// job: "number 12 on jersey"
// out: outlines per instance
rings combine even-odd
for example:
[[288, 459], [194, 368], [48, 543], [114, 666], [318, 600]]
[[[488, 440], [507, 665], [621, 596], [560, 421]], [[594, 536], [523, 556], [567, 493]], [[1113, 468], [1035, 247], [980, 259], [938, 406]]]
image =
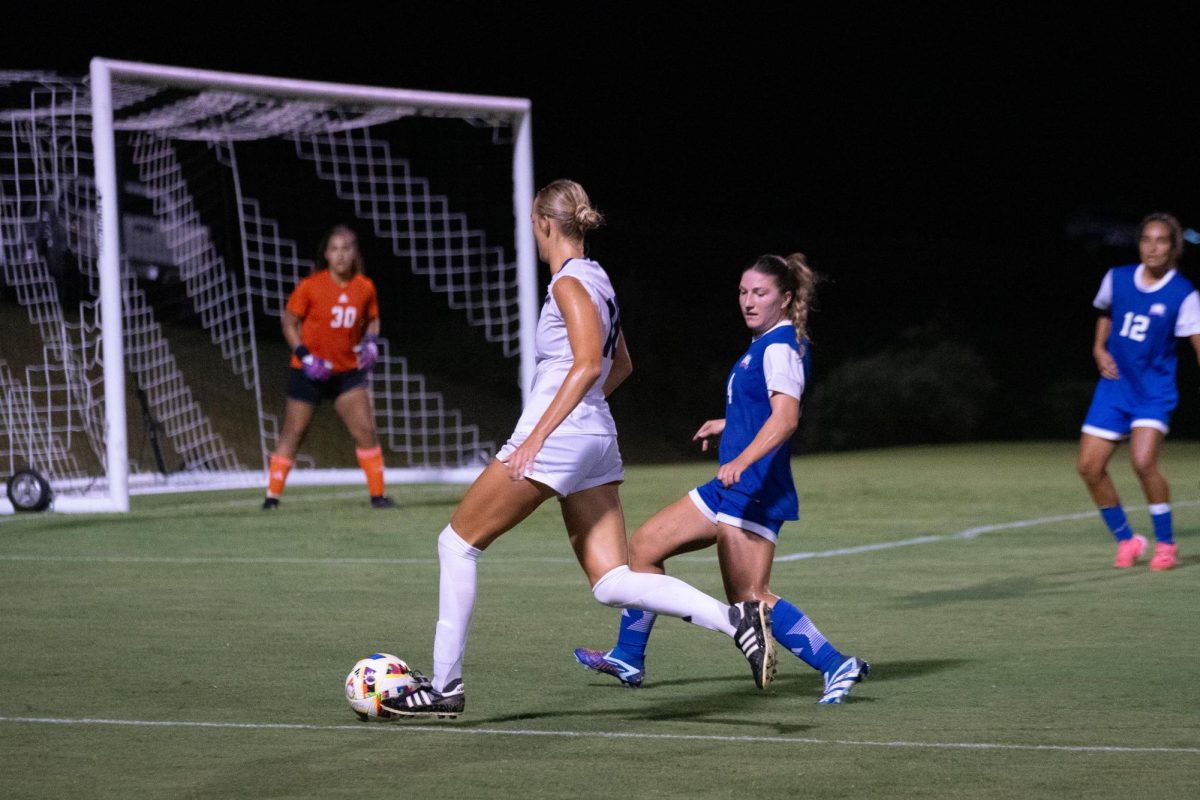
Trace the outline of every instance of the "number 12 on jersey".
[[1146, 337], [1146, 332], [1150, 325], [1151, 319], [1147, 316], [1128, 312], [1124, 314], [1123, 323], [1118, 335], [1139, 342], [1145, 341]]

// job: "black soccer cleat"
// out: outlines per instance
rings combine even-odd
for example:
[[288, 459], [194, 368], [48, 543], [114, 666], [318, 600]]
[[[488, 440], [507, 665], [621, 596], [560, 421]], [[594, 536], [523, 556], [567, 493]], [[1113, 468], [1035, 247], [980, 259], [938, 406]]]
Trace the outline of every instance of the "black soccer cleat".
[[371, 507], [377, 509], [389, 509], [398, 507], [396, 503], [386, 496], [381, 495], [379, 496], [372, 496], [370, 500]]
[[757, 689], [765, 689], [771, 682], [775, 675], [777, 664], [773, 641], [769, 633], [771, 621], [771, 609], [759, 601], [745, 601], [730, 606], [730, 622], [736, 626], [734, 638], [750, 665]]
[[465, 693], [462, 679], [455, 679], [441, 693], [426, 684], [404, 697], [389, 698], [382, 701], [382, 705], [393, 714], [408, 717], [455, 718], [465, 710]]
[[270, 497], [266, 497], [263, 502], [261, 508], [264, 511], [269, 511], [278, 509], [280, 506], [280, 502], [278, 498]]

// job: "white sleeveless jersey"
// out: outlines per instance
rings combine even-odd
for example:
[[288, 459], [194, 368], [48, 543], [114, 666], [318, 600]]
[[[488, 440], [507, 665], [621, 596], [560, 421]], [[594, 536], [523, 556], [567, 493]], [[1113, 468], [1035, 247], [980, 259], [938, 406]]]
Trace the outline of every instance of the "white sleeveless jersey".
[[581, 401], [554, 432], [581, 434], [616, 434], [616, 426], [603, 393], [603, 386], [611, 370], [614, 352], [620, 331], [620, 317], [614, 290], [607, 275], [599, 264], [587, 259], [571, 258], [551, 280], [536, 329], [535, 356], [536, 367], [529, 399], [517, 424], [514, 436], [528, 434], [537, 423], [559, 389], [573, 363], [573, 359], [564, 318], [553, 296], [553, 287], [556, 282], [568, 277], [577, 279], [587, 291], [597, 311], [602, 327], [602, 369], [599, 377]]

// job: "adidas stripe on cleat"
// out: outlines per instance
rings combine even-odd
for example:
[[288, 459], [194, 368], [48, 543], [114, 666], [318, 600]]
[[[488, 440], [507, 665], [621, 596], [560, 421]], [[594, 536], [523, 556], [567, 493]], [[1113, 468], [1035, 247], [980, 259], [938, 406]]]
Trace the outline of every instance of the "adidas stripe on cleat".
[[730, 621], [736, 628], [734, 636], [735, 641], [750, 665], [757, 689], [765, 689], [773, 680], [777, 667], [776, 656], [772, 639], [768, 633], [771, 623], [771, 612], [769, 607], [758, 601], [745, 601], [730, 606]]
[[462, 679], [455, 679], [441, 692], [434, 690], [431, 686], [425, 685], [410, 694], [401, 697], [384, 699], [381, 704], [389, 711], [399, 716], [416, 717], [455, 718], [465, 710], [465, 692]]
[[837, 669], [830, 673], [826, 673], [823, 695], [818, 704], [841, 704], [853, 686], [864, 679], [870, 673], [870, 665], [856, 657], [849, 657]]
[[620, 681], [623, 685], [633, 688], [641, 688], [645, 675], [644, 669], [640, 669], [613, 657], [608, 653], [602, 651], [579, 648], [574, 651], [574, 655], [578, 662], [588, 670], [612, 676]]

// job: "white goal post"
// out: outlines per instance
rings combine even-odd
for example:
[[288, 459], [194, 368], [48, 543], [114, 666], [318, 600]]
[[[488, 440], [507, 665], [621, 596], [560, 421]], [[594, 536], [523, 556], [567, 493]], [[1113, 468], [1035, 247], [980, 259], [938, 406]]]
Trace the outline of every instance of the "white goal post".
[[[202, 141], [224, 163], [238, 169], [233, 143], [260, 136], [293, 137], [298, 158], [312, 163], [322, 178], [335, 186], [341, 200], [362, 208], [363, 220], [420, 268], [429, 270], [430, 291], [440, 292], [476, 326], [488, 326], [488, 341], [501, 343], [505, 355], [519, 358], [520, 398], [525, 399], [532, 378], [538, 303], [536, 250], [529, 222], [533, 193], [531, 105], [528, 99], [371, 87], [231, 73], [95, 58], [90, 63], [90, 84], [82, 94], [90, 104], [90, 135], [94, 174], [94, 207], [79, 225], [94, 224], [94, 241], [78, 246], [92, 252], [99, 281], [94, 313], [99, 331], [99, 349], [88, 343], [86, 330], [74, 335], [98, 353], [103, 366], [102, 397], [64, 390], [72, 405], [102, 406], [102, 435], [92, 434], [93, 447], [102, 463], [103, 479], [75, 480], [93, 487], [85, 492], [59, 491], [72, 482], [64, 478], [56, 487], [54, 509], [61, 511], [128, 511], [130, 493], [265, 485], [266, 444], [262, 447], [263, 469], [240, 469], [214, 457], [195, 484], [131, 476], [127, 414], [130, 392], [126, 382], [131, 309], [142, 301], [130, 299], [129, 230], [122, 203], [131, 182], [122, 172], [119, 134]], [[363, 166], [360, 155], [378, 146], [373, 142], [327, 145], [322, 136], [355, 135], [381, 120], [383, 125], [407, 117], [458, 118], [511, 131], [512, 233], [513, 261], [493, 254], [485, 267], [465, 263], [479, 250], [472, 231], [455, 232], [453, 244], [434, 245], [435, 252], [410, 253], [409, 240], [433, 238], [423, 229], [414, 233], [412, 222], [384, 219], [384, 202], [416, 181], [394, 175], [390, 153]], [[239, 182], [236, 203], [243, 235], [241, 249], [245, 277], [230, 278], [235, 291], [220, 302], [250, 319], [230, 322], [250, 344], [224, 357], [248, 362], [243, 371], [258, 375], [253, 316], [256, 305], [277, 314], [303, 259], [297, 259], [281, 273], [265, 275], [261, 266], [268, 250], [295, 250], [267, 215], [255, 216], [256, 198], [244, 196]], [[429, 425], [434, 449], [444, 445], [452, 455], [412, 459], [415, 465], [387, 469], [387, 482], [464, 481], [477, 474], [492, 443], [461, 442], [464, 426], [443, 421], [427, 422], [423, 405], [416, 425]], [[0, 240], [30, 252], [36, 249], [22, 241], [31, 225], [20, 216], [23, 186], [21, 176], [10, 181], [15, 202], [0, 194], [14, 220]], [[350, 483], [363, 481], [358, 470], [311, 469], [295, 471], [289, 483]], [[167, 210], [173, 229], [166, 234], [176, 258], [193, 245], [174, 241], [200, 226], [181, 212]], [[137, 142], [123, 145], [151, 174], [174, 155], [161, 156]], [[13, 396], [35, 398], [38, 392], [8, 374], [0, 358], [0, 387]], [[401, 357], [390, 357], [385, 345], [381, 363], [400, 380], [419, 381]], [[435, 209], [431, 227], [460, 227], [457, 217]], [[258, 393], [260, 432], [265, 443], [263, 401], [255, 377], [248, 377], [246, 390]], [[158, 185], [150, 197], [158, 208], [175, 188]], [[12, 452], [21, 450], [14, 432], [8, 461], [36, 464], [36, 458], [15, 458]], [[146, 99], [158, 91], [169, 95], [160, 107]], [[175, 97], [203, 97], [205, 102], [186, 106]], [[12, 163], [42, 158], [40, 154], [13, 156]], [[21, 257], [9, 255], [3, 264], [10, 272]], [[433, 207], [437, 198], [410, 201], [422, 207]], [[59, 107], [38, 113], [58, 118], [65, 112]], [[65, 190], [57, 187], [51, 190], [60, 202]], [[374, 389], [377, 405], [386, 387]], [[19, 420], [9, 424], [13, 431], [25, 424]], [[365, 178], [345, 174], [363, 169]], [[28, 417], [42, 419], [35, 407]], [[83, 430], [72, 423], [61, 430]], [[141, 175], [143, 183], [160, 179]], [[396, 398], [397, 409], [408, 400]]]

